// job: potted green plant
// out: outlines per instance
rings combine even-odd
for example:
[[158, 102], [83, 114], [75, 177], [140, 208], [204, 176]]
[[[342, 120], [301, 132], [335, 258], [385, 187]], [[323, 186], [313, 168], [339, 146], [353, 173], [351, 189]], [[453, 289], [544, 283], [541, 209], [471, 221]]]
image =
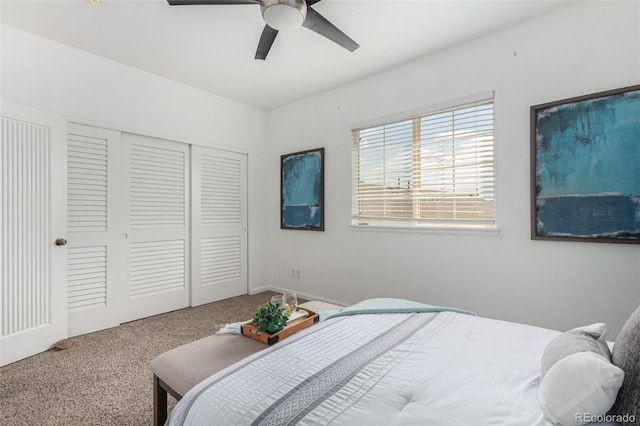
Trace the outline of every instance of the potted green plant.
[[257, 327], [257, 332], [265, 331], [269, 334], [273, 334], [281, 330], [286, 326], [289, 314], [282, 310], [280, 308], [277, 304], [269, 302], [263, 305], [258, 307], [253, 317], [253, 321]]

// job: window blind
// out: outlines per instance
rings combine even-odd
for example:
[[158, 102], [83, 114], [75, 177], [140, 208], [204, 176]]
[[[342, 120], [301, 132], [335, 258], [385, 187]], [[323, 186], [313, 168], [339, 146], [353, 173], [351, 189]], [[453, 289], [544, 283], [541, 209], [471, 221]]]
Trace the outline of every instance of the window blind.
[[396, 224], [409, 225], [446, 224], [495, 225], [494, 117], [493, 102], [491, 98], [366, 127], [353, 129], [353, 223], [357, 225]]

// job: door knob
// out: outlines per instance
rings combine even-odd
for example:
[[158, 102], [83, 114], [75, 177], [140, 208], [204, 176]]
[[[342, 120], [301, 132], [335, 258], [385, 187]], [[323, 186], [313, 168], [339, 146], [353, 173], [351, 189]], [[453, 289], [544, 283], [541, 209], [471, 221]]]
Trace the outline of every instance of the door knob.
[[69, 242], [65, 239], [63, 238], [59, 238], [55, 240], [55, 244], [58, 246], [63, 246], [67, 244]]

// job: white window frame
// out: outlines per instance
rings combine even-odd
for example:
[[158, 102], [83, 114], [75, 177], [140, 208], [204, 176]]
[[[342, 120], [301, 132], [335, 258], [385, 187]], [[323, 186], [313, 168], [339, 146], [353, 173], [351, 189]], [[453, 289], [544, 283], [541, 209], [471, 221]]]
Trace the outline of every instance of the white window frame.
[[[495, 111], [493, 117], [492, 147], [493, 175], [493, 198], [494, 210], [493, 221], [489, 220], [479, 221], [441, 220], [382, 218], [369, 218], [356, 214], [356, 203], [358, 198], [356, 180], [358, 171], [359, 140], [355, 139], [361, 130], [374, 128], [399, 122], [414, 120], [414, 130], [418, 119], [423, 117], [449, 110], [461, 109], [476, 104], [491, 103], [495, 109], [494, 94], [493, 90], [474, 95], [383, 117], [352, 124], [350, 128], [354, 137], [352, 151], [352, 171], [351, 175], [352, 191], [351, 214], [351, 228], [357, 230], [396, 231], [405, 231], [409, 232], [422, 231], [434, 233], [447, 233], [452, 232], [459, 233], [485, 235], [497, 235], [499, 231], [497, 224], [497, 199], [496, 158], [495, 127]], [[416, 179], [414, 170], [412, 174], [412, 180]], [[414, 146], [414, 162], [415, 160], [415, 144]], [[414, 133], [414, 145], [416, 137]]]

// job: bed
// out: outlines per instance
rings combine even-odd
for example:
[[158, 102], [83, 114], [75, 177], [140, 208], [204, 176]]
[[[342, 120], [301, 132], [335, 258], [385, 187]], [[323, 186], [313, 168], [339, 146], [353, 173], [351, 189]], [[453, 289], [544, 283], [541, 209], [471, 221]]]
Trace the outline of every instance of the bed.
[[[476, 316], [472, 313], [450, 308], [439, 308], [396, 299], [373, 299], [340, 311], [322, 313], [323, 321], [241, 361], [213, 375], [190, 390], [174, 408], [168, 425], [289, 425], [544, 425], [559, 424], [557, 418], [542, 409], [567, 405], [556, 388], [551, 391], [552, 401], [545, 401], [541, 386], [541, 374], [547, 374], [543, 381], [549, 383], [557, 370], [563, 373], [561, 391], [565, 391], [566, 368], [560, 369], [553, 364], [545, 373], [545, 359], [566, 364], [566, 356], [557, 348], [573, 347], [587, 336], [600, 351], [607, 328], [585, 328], [569, 334], [542, 328]], [[605, 394], [614, 400], [622, 383], [622, 376], [608, 372]], [[586, 355], [587, 363], [578, 367], [578, 385], [582, 393], [585, 387], [579, 381], [593, 375], [585, 370], [596, 357]], [[624, 418], [617, 416], [595, 416], [595, 412], [583, 412], [587, 420], [604, 420], [607, 425]], [[598, 356], [597, 371], [610, 367]], [[584, 416], [578, 420], [573, 413], [574, 424], [586, 423]], [[637, 339], [637, 324], [630, 334]], [[631, 398], [636, 390], [633, 383]]]

